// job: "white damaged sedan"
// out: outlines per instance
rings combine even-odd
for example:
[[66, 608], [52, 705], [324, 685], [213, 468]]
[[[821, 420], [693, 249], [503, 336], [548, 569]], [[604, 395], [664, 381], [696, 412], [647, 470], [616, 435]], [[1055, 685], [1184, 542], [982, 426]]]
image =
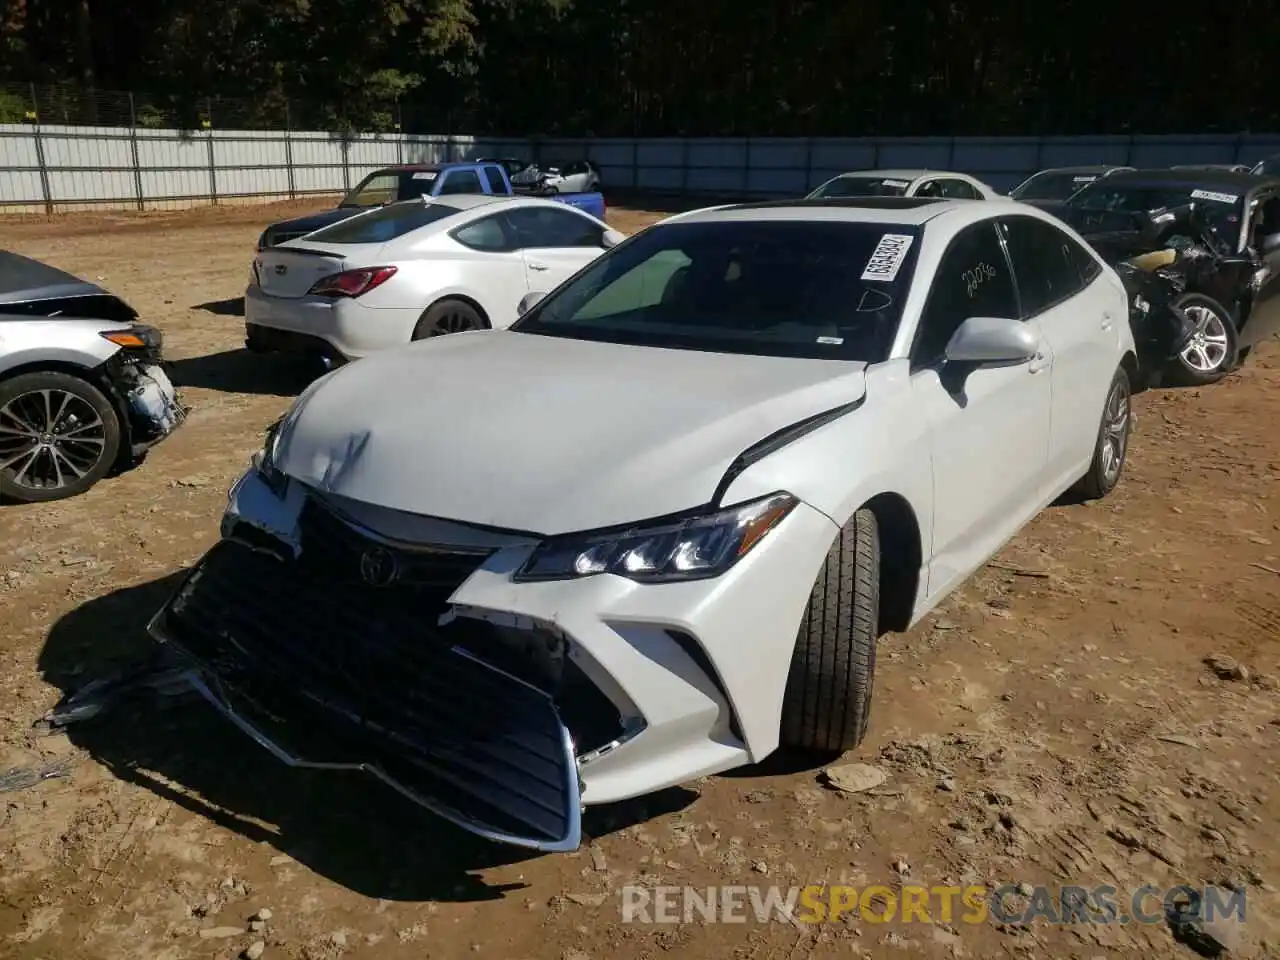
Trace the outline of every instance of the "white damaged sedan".
[[872, 198], [732, 205], [676, 216], [623, 242], [531, 307], [510, 329], [468, 332], [373, 355], [316, 381], [271, 432], [265, 449], [232, 492], [221, 539], [152, 622], [152, 633], [188, 662], [190, 682], [245, 732], [288, 764], [365, 770], [429, 808], [486, 837], [551, 851], [579, 845], [581, 806], [625, 799], [765, 758], [781, 746], [839, 752], [861, 742], [870, 717], [877, 636], [914, 624], [1065, 490], [1102, 497], [1118, 483], [1126, 453], [1134, 352], [1121, 280], [1063, 223], [1019, 203]]

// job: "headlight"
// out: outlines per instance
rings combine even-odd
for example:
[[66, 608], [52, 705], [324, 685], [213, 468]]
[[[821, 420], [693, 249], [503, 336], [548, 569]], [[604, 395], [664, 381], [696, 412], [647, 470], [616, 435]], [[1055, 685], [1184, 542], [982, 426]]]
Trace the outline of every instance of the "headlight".
[[276, 464], [276, 450], [279, 439], [281, 427], [284, 417], [268, 426], [263, 448], [252, 457], [252, 465], [266, 484], [277, 497], [283, 498], [288, 482], [288, 476], [280, 471]]
[[623, 530], [556, 537], [541, 542], [513, 578], [520, 582], [567, 579], [610, 573], [642, 582], [665, 582], [709, 578], [721, 574], [747, 553], [797, 505], [796, 498], [786, 493], [776, 493], [764, 498], [707, 515], [670, 523]]

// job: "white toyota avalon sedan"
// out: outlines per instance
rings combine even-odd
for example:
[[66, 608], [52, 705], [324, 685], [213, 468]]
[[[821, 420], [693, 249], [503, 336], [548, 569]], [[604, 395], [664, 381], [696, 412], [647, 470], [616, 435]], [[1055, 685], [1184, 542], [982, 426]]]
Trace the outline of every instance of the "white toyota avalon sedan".
[[474, 329], [507, 327], [516, 317], [515, 306], [528, 291], [551, 289], [625, 237], [594, 217], [569, 205], [547, 200], [479, 195], [451, 195], [392, 203], [260, 252], [254, 262], [245, 298], [246, 344], [250, 349], [312, 352], [340, 361], [434, 336]]
[[578, 846], [582, 805], [615, 801], [764, 759], [781, 746], [836, 752], [859, 745], [871, 715], [877, 637], [912, 626], [1065, 490], [1099, 498], [1119, 482], [1130, 429], [1130, 375], [1136, 361], [1120, 279], [1059, 221], [1019, 203], [872, 198], [731, 205], [674, 217], [623, 242], [532, 306], [509, 330], [472, 331], [381, 353], [323, 376], [300, 396], [232, 492], [221, 539], [152, 622], [153, 634], [189, 664], [189, 680], [244, 731], [288, 764], [365, 769], [422, 804], [482, 835], [543, 850]]

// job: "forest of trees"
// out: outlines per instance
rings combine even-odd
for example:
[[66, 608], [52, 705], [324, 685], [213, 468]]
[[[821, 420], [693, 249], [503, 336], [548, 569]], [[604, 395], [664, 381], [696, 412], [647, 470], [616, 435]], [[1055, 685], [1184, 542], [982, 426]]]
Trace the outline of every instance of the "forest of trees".
[[1279, 0], [1235, 0], [1223, 7], [1189, 3], [1185, 8], [1080, 0], [1040, 3], [1006, 0], [687, 0], [0, 0], [0, 114], [37, 101], [53, 122], [117, 122], [122, 111], [191, 124], [311, 127], [556, 135], [937, 135], [1280, 131], [1280, 81], [1274, 68], [1280, 28]]

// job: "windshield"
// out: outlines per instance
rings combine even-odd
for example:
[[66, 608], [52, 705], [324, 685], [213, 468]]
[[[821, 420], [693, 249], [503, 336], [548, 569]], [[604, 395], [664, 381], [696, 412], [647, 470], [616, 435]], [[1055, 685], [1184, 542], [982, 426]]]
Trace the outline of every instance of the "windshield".
[[918, 245], [915, 227], [843, 222], [764, 221], [677, 223], [651, 227], [610, 251], [537, 305], [511, 328], [520, 332], [636, 345], [785, 357], [880, 361], [887, 358], [911, 281]]
[[1033, 176], [1013, 190], [1010, 195], [1015, 200], [1065, 200], [1078, 190], [1099, 179], [1099, 174], [1080, 174], [1044, 172]]
[[841, 176], [827, 182], [808, 195], [809, 199], [844, 197], [892, 196], [903, 196], [910, 185], [910, 181], [904, 179], [860, 176]]
[[304, 238], [309, 242], [344, 244], [382, 243], [398, 238], [411, 231], [462, 212], [458, 208], [439, 202], [425, 202], [418, 200], [388, 205], [318, 230]]
[[1106, 215], [1151, 211], [1194, 203], [1224, 250], [1234, 252], [1238, 244], [1243, 206], [1243, 197], [1229, 187], [1203, 188], [1190, 184], [1118, 184], [1099, 181], [1076, 194], [1067, 205], [1068, 218], [1072, 226], [1084, 233], [1101, 230], [1124, 229], [1124, 219]]
[[373, 173], [364, 179], [340, 202], [339, 207], [372, 207], [431, 195], [432, 189], [439, 174], [434, 170]]

